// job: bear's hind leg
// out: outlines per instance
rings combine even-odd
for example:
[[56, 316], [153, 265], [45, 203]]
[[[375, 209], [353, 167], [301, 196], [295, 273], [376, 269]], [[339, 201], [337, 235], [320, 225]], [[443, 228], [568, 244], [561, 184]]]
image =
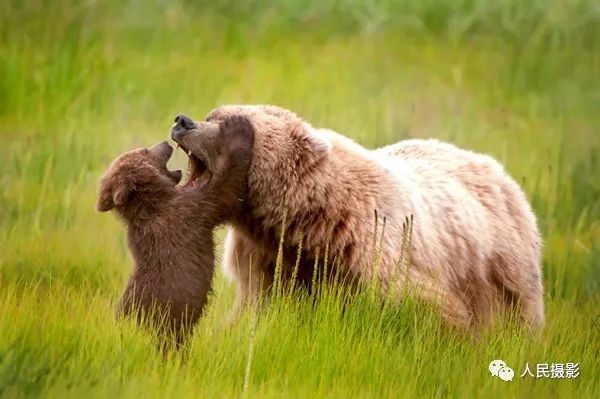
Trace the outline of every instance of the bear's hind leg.
[[443, 319], [450, 325], [460, 330], [469, 330], [473, 323], [473, 316], [467, 304], [457, 295], [441, 287], [439, 283], [423, 276], [417, 277], [413, 277], [409, 287], [408, 295], [412, 294], [416, 299], [425, 303], [432, 304], [438, 308]]
[[[506, 309], [516, 314], [523, 323], [532, 329], [538, 329], [542, 327], [544, 323], [544, 313], [543, 290], [539, 267], [535, 262], [525, 262], [519, 263], [513, 258], [507, 258], [499, 257], [495, 262], [495, 278], [498, 282], [498, 288], [501, 293]], [[508, 263], [510, 259], [513, 263]]]
[[523, 323], [533, 330], [540, 329], [544, 323], [544, 306], [541, 292], [539, 295], [532, 293], [525, 293], [520, 296], [517, 302], [512, 304]]

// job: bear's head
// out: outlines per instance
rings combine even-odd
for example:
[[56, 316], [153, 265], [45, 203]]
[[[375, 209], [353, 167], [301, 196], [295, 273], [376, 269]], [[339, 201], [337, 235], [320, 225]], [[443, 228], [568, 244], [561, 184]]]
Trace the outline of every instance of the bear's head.
[[167, 169], [167, 163], [173, 152], [173, 148], [165, 141], [164, 141], [152, 147], [136, 149], [125, 153], [112, 162], [100, 181], [96, 207], [98, 211], [105, 212], [115, 208], [123, 217], [127, 218], [135, 211], [150, 211], [175, 192], [175, 187], [181, 179], [183, 173], [179, 170], [171, 171]]
[[185, 186], [203, 186], [217, 174], [217, 182], [228, 182], [241, 180], [238, 178], [224, 177], [223, 174], [236, 173], [245, 183], [254, 157], [253, 153], [255, 137], [255, 130], [250, 120], [243, 115], [231, 114], [218, 121], [211, 121], [197, 122], [184, 115], [177, 115], [171, 131], [171, 137], [187, 154], [189, 158], [189, 169], [188, 180]]
[[268, 184], [272, 181], [285, 181], [286, 188], [291, 188], [296, 180], [330, 153], [332, 145], [328, 138], [318, 132], [294, 113], [280, 107], [268, 105], [225, 105], [213, 110], [204, 121], [195, 121], [184, 115], [177, 116], [170, 135], [187, 152], [190, 159], [190, 180], [188, 184], [195, 184], [206, 179], [207, 172], [212, 173], [218, 168], [219, 159], [224, 148], [231, 147], [232, 143], [224, 138], [223, 133], [219, 128], [220, 123], [232, 117], [239, 117], [251, 124], [255, 134], [255, 143], [252, 155], [252, 162], [248, 185], [259, 195], [261, 185]]

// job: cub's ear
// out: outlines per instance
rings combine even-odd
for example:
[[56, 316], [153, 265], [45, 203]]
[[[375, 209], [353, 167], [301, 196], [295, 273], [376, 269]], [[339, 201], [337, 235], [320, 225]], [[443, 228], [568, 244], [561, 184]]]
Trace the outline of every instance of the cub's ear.
[[96, 206], [96, 210], [100, 212], [105, 212], [111, 210], [114, 206], [112, 195], [112, 187], [105, 185], [101, 185], [98, 195]]
[[100, 212], [105, 212], [110, 210], [117, 206], [122, 205], [127, 201], [130, 194], [132, 192], [133, 188], [128, 179], [123, 179], [117, 182], [112, 182], [112, 184], [102, 181], [101, 182], [100, 188], [96, 205], [96, 209]]
[[113, 192], [113, 201], [116, 206], [122, 205], [126, 203], [130, 195], [134, 188], [129, 179], [124, 179], [124, 180], [115, 185]]

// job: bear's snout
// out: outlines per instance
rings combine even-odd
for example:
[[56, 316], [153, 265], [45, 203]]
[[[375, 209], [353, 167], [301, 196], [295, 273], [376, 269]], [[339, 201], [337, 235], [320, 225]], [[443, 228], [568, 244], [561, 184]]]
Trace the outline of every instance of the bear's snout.
[[171, 147], [167, 141], [162, 141], [161, 143], [157, 144], [152, 147], [148, 149], [157, 156], [166, 164], [170, 158], [173, 152], [173, 148]]
[[188, 130], [192, 130], [192, 129], [196, 128], [196, 123], [189, 117], [183, 114], [181, 114], [176, 116], [174, 120], [174, 124], [172, 128], [172, 136], [174, 140], [176, 135], [181, 134]]

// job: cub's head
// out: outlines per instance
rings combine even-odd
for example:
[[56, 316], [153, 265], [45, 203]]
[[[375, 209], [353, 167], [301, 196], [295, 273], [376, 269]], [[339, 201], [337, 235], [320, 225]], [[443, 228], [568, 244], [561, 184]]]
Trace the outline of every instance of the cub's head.
[[100, 181], [96, 207], [98, 211], [105, 212], [115, 208], [125, 215], [132, 208], [159, 202], [172, 192], [181, 179], [182, 175], [181, 170], [169, 171], [166, 165], [173, 152], [173, 148], [165, 141], [152, 147], [133, 150], [125, 153], [112, 162]]

